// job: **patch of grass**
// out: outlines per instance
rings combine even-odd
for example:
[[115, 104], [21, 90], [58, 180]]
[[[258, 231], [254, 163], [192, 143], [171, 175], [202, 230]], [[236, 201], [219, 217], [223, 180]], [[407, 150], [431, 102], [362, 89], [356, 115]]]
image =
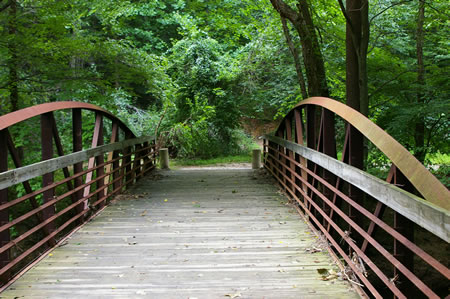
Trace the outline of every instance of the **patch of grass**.
[[430, 154], [429, 155], [428, 153], [426, 159], [433, 165], [450, 165], [450, 156], [449, 154], [445, 154], [438, 152]]
[[174, 159], [170, 161], [170, 168], [176, 167], [187, 166], [207, 166], [220, 164], [239, 163], [251, 163], [251, 154], [240, 154], [242, 155], [227, 156], [208, 159]]

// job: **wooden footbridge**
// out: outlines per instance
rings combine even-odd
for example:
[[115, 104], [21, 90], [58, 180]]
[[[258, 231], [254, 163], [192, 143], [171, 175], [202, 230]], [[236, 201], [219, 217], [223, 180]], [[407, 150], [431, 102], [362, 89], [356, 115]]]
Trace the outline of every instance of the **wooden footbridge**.
[[[264, 170], [239, 168], [156, 170], [156, 162], [159, 151], [152, 137], [137, 137], [114, 115], [94, 105], [74, 102], [55, 102], [27, 108], [0, 117], [0, 276], [2, 283], [0, 298], [355, 298], [359, 297], [438, 298], [448, 296], [450, 274], [448, 254], [450, 197], [447, 189], [401, 145], [359, 113], [340, 103], [327, 98], [311, 98], [297, 105], [283, 120], [274, 135], [264, 136]], [[393, 164], [385, 181], [358, 169], [364, 149], [355, 145], [363, 136], [370, 142], [369, 148], [378, 148]], [[26, 126], [40, 127], [41, 133], [31, 148], [21, 148], [21, 130]], [[64, 151], [62, 137], [73, 142], [69, 155]], [[30, 163], [37, 154], [41, 162]]]

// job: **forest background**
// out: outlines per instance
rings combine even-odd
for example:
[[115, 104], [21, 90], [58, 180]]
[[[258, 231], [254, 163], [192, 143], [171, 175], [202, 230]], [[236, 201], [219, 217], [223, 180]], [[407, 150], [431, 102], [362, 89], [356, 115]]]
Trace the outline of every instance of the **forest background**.
[[[146, 0], [81, 0], [67, 1], [45, 0], [0, 0], [0, 115], [40, 103], [69, 100], [96, 104], [118, 115], [137, 134], [158, 134], [166, 141], [173, 155], [183, 158], [207, 158], [245, 153], [253, 146], [252, 138], [272, 128], [297, 103], [308, 96], [325, 95], [313, 89], [305, 49], [306, 40], [294, 19], [306, 11], [310, 15], [311, 23], [309, 27], [322, 57], [325, 91], [331, 98], [344, 102], [346, 97], [346, 26], [351, 16], [345, 5], [352, 1], [364, 4], [366, 9], [366, 45], [362, 47], [366, 75], [365, 90], [367, 104], [364, 113], [401, 143], [427, 165], [440, 164], [439, 176], [448, 185], [450, 163], [449, 150], [450, 99], [449, 72], [450, 44], [449, 1], [354, 0], [344, 3], [338, 0], [283, 1], [275, 0]], [[14, 134], [17, 146], [29, 146], [35, 134], [30, 127]], [[375, 151], [370, 151], [366, 164], [380, 168], [387, 161]], [[87, 131], [83, 139], [91, 140]]]

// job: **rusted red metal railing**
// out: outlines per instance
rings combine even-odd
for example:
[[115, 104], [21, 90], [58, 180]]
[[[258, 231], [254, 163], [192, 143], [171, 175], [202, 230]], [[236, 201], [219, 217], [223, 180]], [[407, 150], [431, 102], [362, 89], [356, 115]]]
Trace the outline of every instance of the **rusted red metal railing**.
[[[31, 107], [5, 115], [0, 117], [0, 275], [3, 285], [29, 264], [55, 246], [66, 236], [105, 207], [111, 197], [123, 191], [155, 167], [155, 160], [158, 152], [152, 137], [136, 137], [124, 123], [107, 111], [95, 105], [75, 102], [54, 102]], [[23, 123], [40, 117], [40, 140], [42, 161], [34, 164], [23, 166], [21, 156], [10, 133], [10, 129]], [[72, 125], [72, 154], [65, 154], [54, 113], [66, 113], [71, 111]], [[88, 117], [95, 117], [90, 148], [83, 151], [83, 121]], [[15, 197], [15, 187], [21, 183], [26, 195]], [[35, 187], [29, 182], [41, 178], [41, 187]], [[105, 128], [105, 119], [111, 124], [111, 128]], [[55, 173], [64, 178], [55, 181]], [[109, 143], [105, 144], [105, 137], [109, 137]], [[53, 156], [56, 148], [57, 157]], [[9, 169], [12, 165], [16, 168]]]
[[[440, 245], [447, 246], [449, 241], [449, 218], [450, 200], [449, 191], [431, 173], [394, 139], [358, 112], [343, 104], [327, 98], [311, 98], [302, 102], [287, 114], [274, 135], [264, 135], [264, 166], [277, 180], [281, 187], [293, 201], [298, 210], [327, 241], [330, 251], [338, 255], [344, 262], [345, 276], [354, 283], [360, 284], [369, 296], [379, 298], [394, 296], [400, 298], [436, 298], [447, 296], [450, 275], [448, 255]], [[356, 129], [391, 160], [392, 165], [386, 181], [382, 181], [352, 166], [352, 157], [363, 154], [363, 148], [355, 149], [350, 142]], [[340, 117], [346, 124], [344, 140], [341, 149], [342, 155], [341, 161], [336, 160], [336, 144], [335, 117]], [[435, 242], [435, 248], [430, 249], [429, 242]]]

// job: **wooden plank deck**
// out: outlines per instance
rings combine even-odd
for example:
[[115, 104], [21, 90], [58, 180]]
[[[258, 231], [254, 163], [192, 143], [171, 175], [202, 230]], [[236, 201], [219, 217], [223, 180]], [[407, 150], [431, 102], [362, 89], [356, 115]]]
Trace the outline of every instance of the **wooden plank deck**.
[[56, 249], [1, 294], [1, 298], [338, 298], [360, 298], [347, 283], [339, 280], [321, 281], [317, 269], [322, 268], [338, 270], [326, 252], [311, 253], [311, 249], [316, 245], [317, 240], [296, 212], [286, 204], [286, 198], [279, 194], [272, 181], [262, 178], [260, 172], [247, 169], [184, 169], [182, 170], [160, 171], [155, 175], [144, 178], [126, 195], [122, 195], [96, 218], [78, 231], [62, 246]]

